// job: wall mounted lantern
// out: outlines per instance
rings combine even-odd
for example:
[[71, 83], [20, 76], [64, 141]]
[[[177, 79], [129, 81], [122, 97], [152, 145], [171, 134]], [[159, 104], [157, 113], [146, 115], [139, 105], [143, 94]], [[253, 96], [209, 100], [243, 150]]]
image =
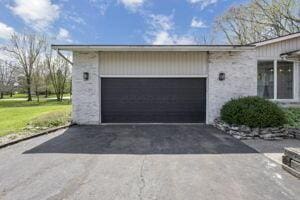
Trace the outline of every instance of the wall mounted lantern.
[[218, 79], [220, 80], [218, 81], [224, 81], [225, 79], [225, 73], [224, 72], [220, 72], [219, 75]]
[[83, 80], [85, 81], [89, 80], [89, 73], [88, 72], [84, 72], [83, 75]]

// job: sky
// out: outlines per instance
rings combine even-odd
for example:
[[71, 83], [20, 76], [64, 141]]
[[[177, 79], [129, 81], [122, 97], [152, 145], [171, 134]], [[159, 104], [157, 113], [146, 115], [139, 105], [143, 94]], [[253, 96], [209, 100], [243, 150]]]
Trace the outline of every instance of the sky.
[[[213, 22], [215, 18], [219, 16], [232, 6], [235, 6], [247, 2], [247, 0], [0, 0], [0, 45], [6, 43], [12, 33], [35, 32], [45, 35], [52, 39], [51, 43], [60, 44], [151, 44], [155, 45], [168, 44], [203, 44], [204, 37], [209, 42], [213, 34]], [[214, 35], [214, 43], [221, 44], [226, 42], [222, 36]]]

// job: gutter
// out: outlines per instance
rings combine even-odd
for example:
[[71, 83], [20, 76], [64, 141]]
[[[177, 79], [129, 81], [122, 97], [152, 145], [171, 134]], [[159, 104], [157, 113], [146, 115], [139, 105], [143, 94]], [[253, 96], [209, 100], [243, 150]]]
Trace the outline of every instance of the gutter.
[[156, 51], [160, 52], [165, 51], [172, 51], [176, 52], [189, 51], [237, 51], [254, 50], [256, 46], [252, 45], [69, 45], [58, 45], [52, 44], [52, 48], [57, 50], [58, 49], [68, 51], [112, 51], [116, 52], [127, 51]]

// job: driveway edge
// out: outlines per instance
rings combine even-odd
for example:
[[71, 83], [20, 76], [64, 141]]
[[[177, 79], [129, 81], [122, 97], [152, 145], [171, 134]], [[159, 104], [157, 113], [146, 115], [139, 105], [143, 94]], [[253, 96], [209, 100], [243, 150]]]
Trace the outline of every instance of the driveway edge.
[[0, 149], [4, 148], [5, 147], [13, 145], [17, 143], [31, 139], [37, 137], [51, 133], [61, 129], [67, 128], [71, 126], [72, 126], [72, 124], [69, 124], [65, 125], [53, 128], [48, 129], [36, 134], [32, 135], [22, 138], [15, 140], [12, 141], [4, 144], [0, 145]]

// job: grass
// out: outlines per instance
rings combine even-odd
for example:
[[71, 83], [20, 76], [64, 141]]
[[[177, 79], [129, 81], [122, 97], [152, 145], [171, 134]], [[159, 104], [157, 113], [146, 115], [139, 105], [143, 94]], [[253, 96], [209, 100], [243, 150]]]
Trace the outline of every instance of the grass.
[[[55, 115], [52, 119], [62, 114], [56, 114], [58, 113], [70, 113], [71, 107], [70, 102], [71, 101], [67, 100], [60, 102], [53, 100], [42, 100], [39, 102], [34, 101], [30, 102], [24, 101], [7, 100], [3, 101], [0, 100], [0, 137], [12, 133], [23, 133], [28, 125], [35, 125], [35, 121], [38, 125], [39, 117], [41, 117], [45, 121], [52, 115]], [[51, 121], [49, 119], [50, 124], [47, 125], [52, 126]], [[44, 123], [43, 127], [46, 124]], [[66, 119], [68, 118], [63, 118]]]
[[16, 98], [27, 98], [27, 95], [25, 94], [21, 94], [17, 93], [19, 94], [13, 94], [13, 95], [11, 98], [10, 95], [4, 95], [4, 99], [9, 99], [14, 98], [18, 99]]
[[284, 109], [287, 119], [288, 123], [287, 126], [290, 127], [296, 128], [300, 128], [300, 108], [286, 108]]
[[27, 127], [25, 128], [28, 130], [36, 130], [45, 129], [53, 127], [56, 127], [64, 125], [69, 122], [71, 117], [70, 114], [70, 110], [68, 109], [66, 110], [62, 110], [54, 111], [47, 113], [41, 115], [33, 119], [29, 122]]
[[[18, 94], [14, 94], [11, 98], [10, 95], [4, 95], [4, 99], [27, 99], [27, 94], [17, 93]], [[56, 95], [55, 94], [52, 94], [48, 95], [48, 98], [56, 98]], [[48, 99], [44, 97], [46, 96], [44, 95], [40, 95], [40, 99]], [[70, 97], [70, 94], [64, 94], [64, 98], [66, 97]], [[36, 96], [34, 95], [31, 97], [34, 99], [36, 99]]]

